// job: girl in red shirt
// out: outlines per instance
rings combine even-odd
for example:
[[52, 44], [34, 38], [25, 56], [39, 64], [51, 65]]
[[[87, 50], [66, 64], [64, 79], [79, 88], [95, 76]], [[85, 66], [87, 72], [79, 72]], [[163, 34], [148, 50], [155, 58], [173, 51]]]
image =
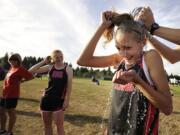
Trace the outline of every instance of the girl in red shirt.
[[[29, 80], [33, 78], [33, 77], [32, 73], [29, 72], [21, 65], [22, 61], [21, 57], [18, 53], [11, 55], [9, 59], [9, 64], [11, 65], [10, 69], [7, 74], [4, 80], [3, 89], [2, 98], [0, 98], [0, 113], [1, 127], [0, 134], [6, 133], [6, 135], [13, 135], [12, 131], [16, 121], [16, 111], [15, 111], [18, 101], [18, 99], [20, 95], [20, 84], [22, 80], [22, 79], [27, 80]], [[9, 118], [8, 128], [6, 128], [6, 124], [7, 118], [6, 112], [8, 114]]]

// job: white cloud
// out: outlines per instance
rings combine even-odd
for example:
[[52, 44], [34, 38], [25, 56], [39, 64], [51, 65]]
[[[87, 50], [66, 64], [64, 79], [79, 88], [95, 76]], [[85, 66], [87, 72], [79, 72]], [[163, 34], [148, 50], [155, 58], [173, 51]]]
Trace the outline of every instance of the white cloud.
[[42, 1], [38, 0], [28, 1], [14, 0], [16, 1], [7, 1], [2, 2], [3, 7], [0, 11], [1, 15], [5, 15], [1, 17], [2, 22], [0, 25], [1, 30], [0, 35], [0, 43], [3, 48], [1, 51], [1, 55], [4, 55], [3, 52], [18, 52], [24, 56], [30, 55], [41, 56], [45, 56], [49, 54], [52, 50], [58, 48], [64, 50], [66, 60], [73, 62], [78, 55], [80, 50], [79, 48], [82, 48], [92, 32], [93, 23], [94, 23], [88, 15], [87, 9], [84, 1], [61, 1], [55, 0], [49, 1], [51, 0]]
[[[89, 0], [26, 0], [1, 0], [0, 3], [0, 46], [0, 56], [2, 56], [7, 52], [17, 52], [24, 56], [35, 56], [40, 57], [48, 55], [54, 49], [60, 49], [64, 52], [65, 60], [74, 64], [79, 55], [95, 31], [98, 26], [100, 19], [100, 12], [108, 7], [113, 7], [119, 11], [124, 12], [128, 12], [135, 7], [141, 6], [148, 5], [152, 8], [158, 23], [168, 26], [175, 27], [180, 26], [179, 22], [180, 16], [176, 13], [180, 12], [178, 1], [171, 3], [169, 1], [151, 0], [146, 1], [142, 0], [131, 0], [113, 1], [105, 0], [101, 1]], [[104, 50], [102, 46], [102, 41], [100, 41], [97, 48], [96, 53], [98, 55], [104, 55], [109, 54], [116, 51], [113, 42]], [[169, 9], [174, 5], [172, 9], [167, 11], [166, 8]]]
[[174, 74], [180, 75], [180, 69], [179, 71], [180, 67], [180, 62], [179, 62], [175, 64], [168, 64], [166, 65], [166, 69], [169, 75], [172, 74], [173, 74], [176, 75]]

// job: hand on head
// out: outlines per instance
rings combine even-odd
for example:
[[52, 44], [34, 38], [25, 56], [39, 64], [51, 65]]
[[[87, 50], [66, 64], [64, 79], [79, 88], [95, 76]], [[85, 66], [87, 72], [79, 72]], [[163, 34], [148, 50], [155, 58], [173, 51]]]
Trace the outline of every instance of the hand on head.
[[111, 11], [106, 11], [102, 13], [102, 24], [104, 24], [107, 28], [111, 26], [112, 22], [111, 21], [112, 15], [113, 17], [113, 12]]
[[44, 60], [45, 64], [50, 64], [51, 62], [51, 56], [47, 56]]
[[144, 23], [147, 29], [150, 30], [151, 26], [155, 21], [154, 18], [153, 13], [150, 7], [143, 7], [140, 11], [137, 16], [134, 17], [135, 20], [142, 20]]

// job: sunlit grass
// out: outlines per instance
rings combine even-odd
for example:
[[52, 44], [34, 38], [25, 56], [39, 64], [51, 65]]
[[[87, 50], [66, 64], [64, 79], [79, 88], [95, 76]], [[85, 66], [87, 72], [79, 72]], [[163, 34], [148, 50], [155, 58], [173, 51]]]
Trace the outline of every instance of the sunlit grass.
[[[92, 83], [90, 79], [73, 79], [73, 88], [71, 96], [70, 106], [68, 110], [66, 110], [65, 115], [65, 131], [67, 135], [101, 135], [102, 133], [101, 125], [103, 120], [107, 120], [108, 114], [106, 109], [110, 91], [112, 86], [111, 81], [100, 81], [100, 85], [96, 85]], [[21, 98], [18, 103], [17, 112], [18, 115], [17, 122], [14, 129], [15, 134], [20, 135], [42, 135], [43, 128], [39, 108], [39, 102], [44, 88], [47, 87], [47, 78], [41, 79], [35, 79], [31, 81], [21, 84]], [[174, 109], [173, 114], [167, 117], [161, 114], [160, 129], [160, 135], [180, 135], [180, 99], [179, 101], [180, 93], [180, 87], [173, 87], [174, 93], [173, 99], [174, 101]], [[0, 82], [0, 92], [2, 89], [2, 82]], [[54, 130], [55, 132], [55, 127]]]

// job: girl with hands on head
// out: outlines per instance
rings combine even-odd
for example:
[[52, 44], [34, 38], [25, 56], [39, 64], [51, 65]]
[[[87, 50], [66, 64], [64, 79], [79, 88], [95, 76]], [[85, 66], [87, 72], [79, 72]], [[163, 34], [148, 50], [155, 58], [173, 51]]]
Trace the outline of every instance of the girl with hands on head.
[[[112, 93], [112, 104], [108, 127], [105, 134], [112, 135], [120, 135], [124, 134], [137, 135], [144, 135], [151, 134], [158, 135], [158, 130], [159, 110], [167, 115], [171, 114], [172, 110], [172, 100], [170, 92], [168, 83], [161, 58], [156, 51], [152, 50], [145, 52], [144, 53], [143, 48], [146, 42], [146, 33], [144, 29], [139, 23], [135, 21], [131, 15], [127, 14], [119, 14], [107, 11], [102, 14], [102, 22], [82, 53], [77, 62], [79, 65], [93, 67], [106, 67], [119, 65], [115, 74], [113, 78], [114, 83]], [[107, 39], [109, 41], [113, 39], [115, 40], [116, 47], [118, 52], [111, 55], [103, 56], [95, 56], [94, 53], [95, 49], [99, 40], [103, 34]], [[148, 83], [150, 77], [153, 83], [153, 84]], [[144, 64], [147, 68], [145, 72], [143, 68]], [[148, 76], [145, 74], [149, 74]]]
[[44, 94], [41, 99], [40, 105], [41, 113], [44, 125], [44, 134], [47, 135], [53, 135], [52, 120], [54, 117], [55, 124], [57, 128], [57, 134], [59, 135], [63, 135], [65, 134], [64, 129], [63, 122], [64, 124], [64, 113], [65, 109], [67, 109], [69, 105], [70, 95], [72, 87], [73, 72], [72, 68], [65, 64], [64, 65], [63, 59], [63, 55], [62, 51], [58, 50], [54, 50], [52, 53], [51, 57], [47, 56], [44, 60], [30, 68], [29, 71], [33, 73], [44, 73], [48, 72], [48, 86], [45, 90]]

